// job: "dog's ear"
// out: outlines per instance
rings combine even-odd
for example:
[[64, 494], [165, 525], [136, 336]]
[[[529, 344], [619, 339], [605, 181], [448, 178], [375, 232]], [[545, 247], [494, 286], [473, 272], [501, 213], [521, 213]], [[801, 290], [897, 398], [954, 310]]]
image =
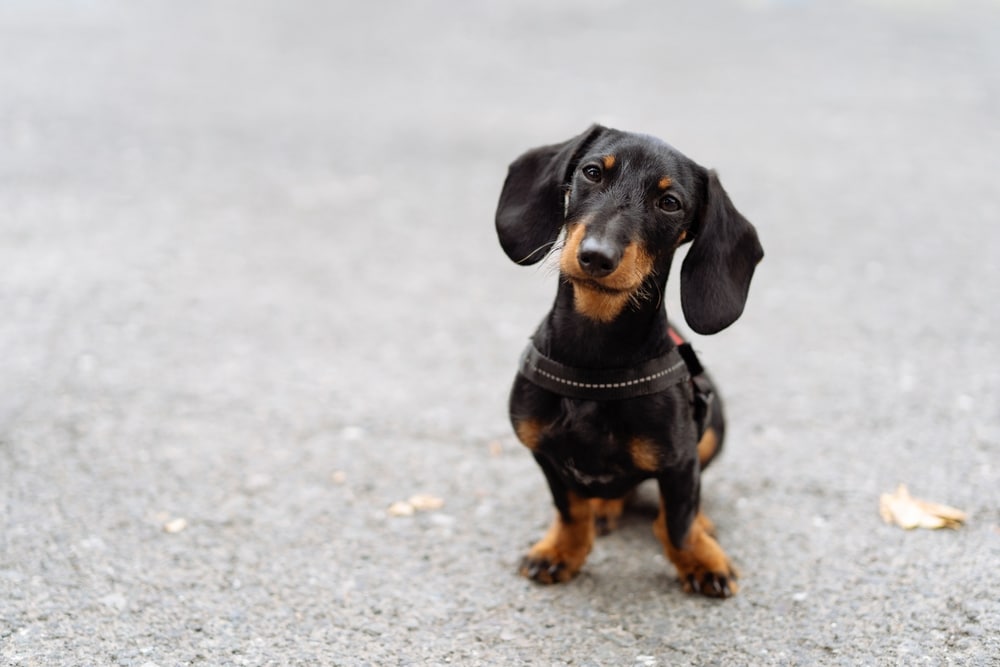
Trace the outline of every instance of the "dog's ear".
[[537, 263], [546, 255], [557, 237], [564, 221], [565, 194], [577, 162], [582, 154], [607, 128], [595, 124], [579, 135], [563, 143], [535, 148], [524, 153], [511, 164], [500, 196], [495, 219], [496, 228], [501, 246], [511, 260], [526, 265]]
[[685, 318], [690, 327], [699, 334], [713, 334], [727, 327], [737, 319], [743, 311], [754, 270], [764, 254], [755, 229], [735, 208], [720, 183], [715, 170], [708, 171], [701, 215], [695, 226], [695, 239], [681, 267], [681, 302]]

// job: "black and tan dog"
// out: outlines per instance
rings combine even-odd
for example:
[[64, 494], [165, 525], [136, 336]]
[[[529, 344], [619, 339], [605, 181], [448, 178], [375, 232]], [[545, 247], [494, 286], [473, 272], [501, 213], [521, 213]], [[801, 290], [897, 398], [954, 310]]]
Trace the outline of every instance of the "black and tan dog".
[[754, 268], [764, 255], [753, 226], [734, 208], [714, 171], [706, 170], [657, 138], [595, 126], [569, 141], [528, 151], [511, 164], [496, 212], [496, 228], [504, 251], [517, 264], [535, 264], [554, 249], [565, 228], [559, 261], [560, 281], [554, 304], [526, 348], [510, 397], [510, 415], [517, 436], [532, 452], [550, 487], [557, 513], [550, 530], [523, 558], [520, 573], [543, 584], [566, 581], [580, 571], [599, 527], [613, 527], [622, 510], [624, 497], [644, 479], [656, 478], [662, 500], [654, 529], [686, 590], [723, 598], [737, 591], [734, 568], [712, 535], [714, 526], [699, 510], [700, 472], [721, 448], [724, 432], [721, 407], [691, 350], [669, 328], [662, 296], [674, 253], [682, 243], [693, 243], [681, 268], [681, 303], [688, 326], [700, 334], [712, 334], [732, 324], [742, 314]]

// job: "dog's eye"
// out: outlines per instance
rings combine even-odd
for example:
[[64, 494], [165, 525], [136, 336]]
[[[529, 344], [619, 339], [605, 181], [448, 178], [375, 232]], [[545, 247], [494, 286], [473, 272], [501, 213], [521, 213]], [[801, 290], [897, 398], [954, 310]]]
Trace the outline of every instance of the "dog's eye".
[[583, 167], [582, 170], [583, 175], [589, 180], [596, 183], [600, 181], [602, 176], [601, 169], [596, 165], [591, 164]]
[[682, 208], [679, 200], [671, 195], [666, 195], [658, 200], [658, 207], [665, 212], [674, 212], [678, 211]]

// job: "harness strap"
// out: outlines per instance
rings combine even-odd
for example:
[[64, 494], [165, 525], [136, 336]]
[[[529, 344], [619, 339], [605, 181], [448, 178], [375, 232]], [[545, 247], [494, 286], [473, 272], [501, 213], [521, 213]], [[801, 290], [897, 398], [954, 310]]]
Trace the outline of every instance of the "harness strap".
[[691, 376], [691, 381], [694, 394], [694, 403], [695, 421], [698, 427], [699, 440], [704, 433], [711, 418], [714, 397], [714, 393], [711, 383], [705, 374], [704, 370], [691, 345], [682, 338], [671, 326], [667, 331], [673, 341], [678, 345], [678, 351], [684, 359]]
[[714, 395], [711, 385], [691, 345], [670, 326], [667, 333], [676, 346], [661, 356], [629, 369], [584, 369], [567, 366], [545, 356], [530, 341], [521, 355], [519, 373], [535, 385], [564, 397], [587, 400], [618, 400], [654, 394], [686, 381], [690, 381], [694, 392], [694, 415], [700, 439], [710, 418]]
[[530, 342], [522, 354], [519, 371], [525, 378], [540, 387], [566, 397], [589, 400], [618, 400], [658, 393], [676, 384], [690, 379], [687, 363], [677, 348], [673, 348], [664, 355], [628, 369], [584, 369], [567, 366], [545, 356]]

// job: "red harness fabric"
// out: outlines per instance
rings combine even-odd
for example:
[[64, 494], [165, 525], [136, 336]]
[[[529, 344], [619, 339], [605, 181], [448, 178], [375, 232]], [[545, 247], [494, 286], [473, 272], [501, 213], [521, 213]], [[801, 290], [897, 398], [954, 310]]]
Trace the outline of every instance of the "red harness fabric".
[[686, 362], [691, 377], [691, 381], [695, 396], [695, 420], [698, 426], [699, 439], [704, 432], [710, 419], [714, 401], [714, 390], [710, 382], [704, 373], [704, 369], [690, 344], [672, 327], [668, 325], [668, 335]]
[[673, 327], [668, 326], [668, 334], [675, 345], [679, 346], [687, 342], [675, 331]]

